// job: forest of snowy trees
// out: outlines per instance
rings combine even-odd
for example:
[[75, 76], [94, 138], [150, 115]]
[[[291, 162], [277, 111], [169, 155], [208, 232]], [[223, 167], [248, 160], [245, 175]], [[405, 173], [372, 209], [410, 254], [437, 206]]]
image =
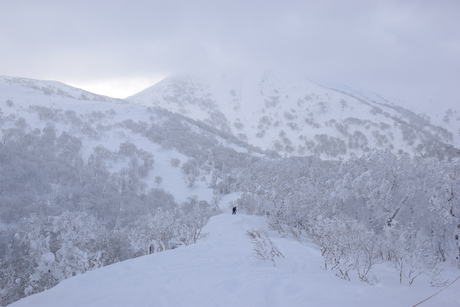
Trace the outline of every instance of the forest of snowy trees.
[[458, 268], [460, 252], [459, 238], [460, 230], [460, 209], [458, 196], [460, 192], [460, 160], [443, 161], [433, 158], [399, 156], [386, 152], [375, 152], [362, 157], [340, 162], [327, 162], [314, 158], [289, 158], [272, 161], [261, 160], [251, 166], [246, 173], [233, 174], [235, 188], [246, 191], [236, 203], [248, 213], [266, 215], [269, 219], [271, 227], [281, 234], [292, 234], [300, 240], [309, 237], [320, 246], [324, 259], [325, 268], [334, 270], [339, 277], [349, 280], [351, 270], [361, 280], [371, 283], [379, 278], [372, 274], [372, 266], [383, 261], [390, 261], [399, 272], [400, 282], [410, 284], [422, 273], [431, 274], [433, 284], [437, 284], [438, 264], [445, 263]]
[[[194, 243], [203, 236], [201, 230], [211, 215], [217, 212], [217, 207], [195, 197], [189, 197], [185, 203], [177, 203], [172, 195], [160, 187], [148, 189], [145, 180], [149, 173], [154, 167], [154, 155], [139, 148], [131, 142], [120, 143], [118, 151], [112, 151], [100, 145], [95, 147], [87, 160], [82, 157], [83, 147], [81, 139], [66, 132], [58, 132], [54, 125], [49, 123], [42, 129], [37, 128], [32, 130], [25, 119], [10, 116], [2, 118], [2, 140], [0, 146], [0, 214], [1, 218], [0, 257], [0, 284], [1, 304], [7, 304], [28, 295], [42, 291], [55, 285], [61, 280], [86, 271], [131, 258]], [[91, 117], [87, 121], [77, 118], [73, 112], [40, 108], [40, 114], [47, 114], [53, 123], [59, 123], [57, 114], [75, 130], [82, 130], [93, 139], [100, 140], [101, 130], [91, 128]], [[193, 167], [182, 166], [185, 180], [196, 180], [190, 173], [197, 175]], [[120, 125], [136, 129], [129, 122]], [[172, 161], [176, 168], [181, 161]], [[74, 118], [74, 123], [66, 117]], [[187, 163], [193, 165], [192, 160]]]
[[[460, 158], [453, 152], [433, 151], [431, 156], [397, 154], [387, 151], [371, 151], [362, 156], [328, 162], [317, 157], [280, 157], [276, 151], [265, 151], [245, 143], [229, 133], [192, 119], [160, 109], [144, 108], [142, 118], [126, 119], [117, 107], [107, 107], [103, 110], [82, 112], [36, 105], [23, 110], [14, 100], [7, 100], [0, 110], [0, 290], [1, 304], [7, 304], [26, 296], [52, 287], [65, 278], [123, 260], [194, 243], [205, 235], [201, 232], [209, 217], [220, 212], [217, 205], [222, 195], [236, 192], [240, 196], [234, 203], [242, 213], [267, 216], [271, 227], [282, 235], [293, 236], [299, 240], [313, 240], [319, 247], [324, 258], [324, 267], [344, 279], [358, 279], [372, 284], [379, 280], [372, 270], [377, 263], [388, 262], [397, 270], [400, 282], [411, 285], [421, 274], [429, 274], [433, 285], [441, 285], [444, 281], [438, 278], [442, 265], [459, 267], [460, 245]], [[136, 143], [136, 139], [179, 154], [186, 159], [173, 158], [167, 167], [179, 169], [185, 184], [191, 190], [201, 185], [213, 190], [213, 201], [206, 201], [192, 195], [184, 202], [178, 202], [172, 192], [162, 188], [163, 178], [155, 177], [155, 187], [149, 186], [150, 175], [156, 166], [155, 153]], [[105, 140], [114, 134], [120, 141], [116, 149], [105, 147]], [[263, 234], [254, 232], [253, 237], [263, 241]]]

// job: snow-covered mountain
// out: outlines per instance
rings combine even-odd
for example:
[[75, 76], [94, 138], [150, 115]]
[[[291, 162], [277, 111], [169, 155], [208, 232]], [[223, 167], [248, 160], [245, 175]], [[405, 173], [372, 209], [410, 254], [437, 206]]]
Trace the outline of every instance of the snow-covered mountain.
[[315, 155], [329, 159], [343, 158], [375, 150], [388, 150], [392, 152], [436, 156], [444, 152], [456, 155], [460, 152], [452, 147], [460, 147], [460, 132], [453, 127], [453, 132], [441, 127], [431, 124], [428, 118], [393, 104], [376, 95], [371, 97], [347, 88], [337, 89], [327, 88], [314, 83], [302, 76], [271, 73], [261, 74], [221, 75], [213, 77], [199, 77], [188, 75], [172, 76], [141, 92], [128, 98], [129, 102], [150, 106], [157, 106], [204, 122], [224, 131], [230, 132], [242, 140], [266, 150], [273, 150], [279, 153], [289, 155]]
[[[117, 151], [122, 143], [133, 143], [137, 148], [153, 154], [156, 162], [149, 179], [149, 187], [159, 186], [154, 181], [155, 176], [172, 179], [171, 190], [182, 201], [194, 193], [176, 193], [183, 188], [177, 185], [177, 178], [182, 179], [180, 168], [188, 159], [200, 157], [205, 150], [219, 146], [238, 152], [261, 156], [261, 150], [240, 140], [228, 133], [216, 129], [202, 122], [170, 112], [162, 108], [133, 105], [126, 101], [98, 95], [57, 82], [2, 76], [0, 80], [0, 116], [2, 127], [0, 135], [6, 140], [9, 135], [7, 131], [13, 131], [21, 136], [35, 130], [38, 134], [47, 127], [51, 127], [56, 135], [67, 133], [78, 138], [82, 143], [82, 154], [84, 159], [88, 159], [97, 147], [104, 147], [112, 151]], [[161, 187], [169, 185], [169, 180], [163, 180]], [[179, 160], [174, 167], [170, 167], [171, 161]], [[206, 179], [203, 185], [196, 182], [196, 186], [206, 186]], [[158, 168], [164, 169], [158, 172]]]
[[[460, 162], [454, 134], [431, 124], [426, 118], [383, 100], [346, 89], [334, 90], [314, 84], [304, 78], [274, 74], [230, 75], [210, 79], [176, 75], [124, 101], [97, 95], [56, 82], [0, 76], [0, 305], [9, 304], [26, 296], [45, 291], [17, 304], [58, 304], [69, 297], [65, 305], [129, 304], [170, 306], [190, 302], [206, 305], [206, 298], [219, 305], [250, 305], [297, 306], [309, 301], [320, 304], [356, 303], [358, 298], [367, 304], [379, 296], [383, 305], [416, 303], [431, 286], [445, 286], [458, 275], [460, 242]], [[446, 290], [447, 296], [437, 298], [432, 302], [455, 306], [459, 297]], [[228, 214], [232, 206], [238, 206], [237, 217]], [[85, 294], [73, 293], [69, 288], [78, 288]], [[141, 256], [147, 256], [112, 266], [116, 263]], [[337, 296], [329, 297], [331, 284]], [[44, 291], [67, 279], [54, 290]], [[152, 295], [162, 300], [152, 302]]]

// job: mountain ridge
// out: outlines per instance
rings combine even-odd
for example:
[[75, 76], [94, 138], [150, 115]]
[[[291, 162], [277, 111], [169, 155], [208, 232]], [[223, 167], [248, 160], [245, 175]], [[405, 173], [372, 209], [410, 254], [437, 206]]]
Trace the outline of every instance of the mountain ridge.
[[324, 159], [342, 159], [374, 150], [387, 150], [393, 153], [442, 157], [452, 157], [460, 155], [460, 123], [456, 134], [455, 110], [445, 115], [445, 123], [450, 129], [432, 124], [428, 116], [419, 114], [392, 103], [376, 94], [371, 98], [362, 93], [349, 88], [338, 89], [319, 85], [300, 75], [282, 75], [272, 72], [249, 75], [239, 74], [221, 74], [214, 77], [199, 77], [189, 74], [173, 75], [142, 91], [125, 99], [118, 99], [95, 94], [55, 81], [45, 81], [15, 77], [0, 76], [0, 82], [31, 89], [29, 93], [41, 93], [45, 95], [87, 101], [97, 101], [122, 104], [138, 104], [162, 108], [203, 123], [254, 147], [262, 150], [289, 156], [294, 155], [306, 156], [316, 155]]
[[437, 156], [442, 156], [442, 151], [449, 150], [448, 156], [458, 154], [458, 150], [451, 148], [459, 145], [460, 137], [442, 127], [432, 125], [428, 119], [402, 107], [391, 104], [383, 99], [379, 101], [336, 89], [324, 87], [314, 83], [302, 76], [281, 77], [274, 73], [239, 77], [224, 75], [212, 78], [196, 78], [190, 75], [179, 75], [170, 77], [147, 89], [126, 99], [132, 103], [157, 106], [203, 121], [265, 150], [272, 150], [287, 155], [315, 155], [329, 159], [339, 159], [373, 150], [389, 150], [395, 153], [404, 153]]
[[18, 86], [30, 89], [30, 93], [34, 92], [37, 93], [43, 93], [44, 95], [51, 96], [51, 95], [58, 96], [65, 98], [72, 98], [78, 100], [110, 102], [123, 103], [123, 99], [113, 98], [108, 96], [96, 94], [79, 88], [74, 87], [58, 81], [45, 80], [41, 80], [28, 78], [8, 76], [3, 76], [3, 74], [0, 78], [0, 82], [14, 86]]

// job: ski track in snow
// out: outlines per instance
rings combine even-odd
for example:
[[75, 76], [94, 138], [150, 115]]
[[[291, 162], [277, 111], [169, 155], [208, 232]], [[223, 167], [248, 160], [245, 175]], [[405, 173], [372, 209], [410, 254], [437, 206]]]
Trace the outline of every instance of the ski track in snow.
[[[293, 239], [280, 238], [275, 232], [269, 231], [265, 218], [240, 214], [233, 216], [228, 212], [212, 218], [203, 231], [207, 234], [206, 238], [193, 245], [125, 261], [93, 271], [65, 280], [52, 289], [25, 298], [11, 305], [15, 307], [26, 306], [162, 306], [268, 306], [412, 306], [440, 290], [421, 283], [410, 287], [398, 284], [395, 280], [397, 273], [393, 273], [388, 279], [392, 279], [373, 286], [357, 281], [344, 281], [334, 276], [333, 272], [322, 269], [323, 261], [319, 250], [312, 243], [301, 243]], [[275, 267], [271, 262], [265, 262], [254, 257], [253, 244], [247, 235], [247, 231], [255, 228], [261, 228], [268, 232], [271, 239], [284, 254], [285, 258], [277, 258]], [[460, 306], [459, 284], [453, 286], [420, 306]], [[389, 268], [382, 268], [383, 272], [389, 271]]]

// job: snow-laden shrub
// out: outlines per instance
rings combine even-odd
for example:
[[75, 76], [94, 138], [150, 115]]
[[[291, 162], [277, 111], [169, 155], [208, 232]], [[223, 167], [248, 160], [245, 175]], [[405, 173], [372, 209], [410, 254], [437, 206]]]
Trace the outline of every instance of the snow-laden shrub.
[[324, 267], [335, 272], [337, 276], [343, 279], [350, 280], [352, 272], [356, 272], [360, 280], [366, 282], [373, 283], [375, 279], [371, 272], [372, 267], [380, 260], [375, 239], [375, 235], [372, 231], [367, 229], [355, 220], [342, 218], [323, 218], [319, 216], [313, 226], [310, 230], [310, 234], [314, 241], [320, 246], [321, 252], [324, 258]]
[[205, 201], [199, 201], [197, 197], [189, 197], [185, 203], [178, 209], [177, 213], [178, 217], [176, 221], [174, 230], [175, 232], [175, 238], [187, 245], [195, 243], [200, 239], [204, 238], [206, 234], [202, 232], [203, 228], [208, 222], [210, 217], [218, 213], [217, 208], [216, 208]]
[[247, 235], [252, 241], [254, 245], [253, 251], [256, 258], [264, 261], [268, 261], [272, 262], [275, 267], [276, 265], [275, 259], [279, 258], [284, 258], [284, 256], [277, 246], [273, 243], [264, 230], [260, 229], [253, 229], [247, 231]]

